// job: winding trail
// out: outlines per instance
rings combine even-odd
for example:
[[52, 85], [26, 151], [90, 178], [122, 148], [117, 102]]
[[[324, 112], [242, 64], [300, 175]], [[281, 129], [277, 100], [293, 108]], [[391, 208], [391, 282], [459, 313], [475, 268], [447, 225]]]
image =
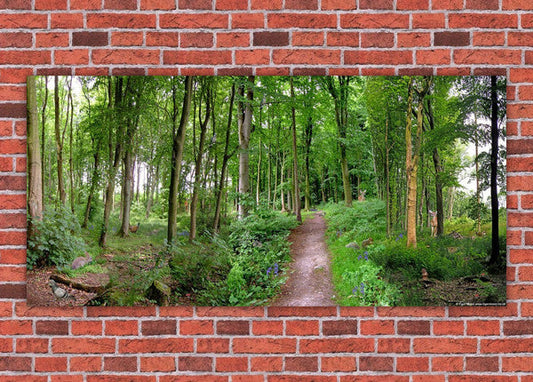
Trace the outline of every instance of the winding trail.
[[326, 223], [322, 213], [318, 211], [313, 218], [306, 219], [304, 223], [292, 231], [289, 237], [291, 243], [291, 256], [293, 260], [289, 272], [289, 279], [282, 289], [280, 296], [270, 306], [329, 306], [336, 305], [332, 299], [334, 295], [334, 289], [331, 281], [331, 277], [329, 253], [324, 238]]

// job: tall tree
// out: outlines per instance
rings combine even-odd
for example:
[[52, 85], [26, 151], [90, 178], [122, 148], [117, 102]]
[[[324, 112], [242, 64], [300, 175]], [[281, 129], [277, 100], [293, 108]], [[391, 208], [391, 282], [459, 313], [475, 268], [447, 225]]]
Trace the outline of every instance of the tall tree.
[[[410, 79], [408, 87], [408, 104], [405, 138], [406, 136], [406, 159], [405, 164], [407, 179], [407, 206], [406, 210], [407, 218], [406, 222], [407, 234], [407, 247], [417, 247], [416, 229], [417, 184], [417, 178], [422, 137], [423, 125], [423, 112], [424, 98], [428, 91], [431, 84], [431, 78], [425, 77], [422, 82], [422, 88], [417, 90], [417, 81], [413, 78]], [[418, 104], [416, 110], [417, 125], [413, 143], [412, 124], [412, 117], [414, 98], [414, 92], [417, 92]]]
[[296, 128], [295, 103], [295, 99], [293, 79], [294, 78], [290, 77], [291, 101], [292, 138], [293, 164], [293, 195], [294, 199], [293, 206], [293, 211], [298, 221], [302, 223], [301, 211], [300, 192], [299, 188], [298, 165], [298, 158], [297, 143]]
[[37, 102], [36, 79], [34, 76], [29, 76], [27, 82], [27, 103], [28, 119], [27, 123], [28, 163], [28, 213], [30, 218], [28, 228], [28, 234], [31, 238], [35, 233], [33, 222], [42, 217], [43, 208], [42, 167], [41, 154], [39, 138], [39, 125], [37, 107]]
[[[255, 78], [254, 76], [249, 76], [246, 83], [239, 85], [239, 93], [240, 99], [238, 104], [239, 108], [238, 128], [239, 130], [239, 187], [238, 189], [239, 193], [238, 216], [242, 218], [248, 215], [248, 200], [244, 200], [249, 196], [250, 188], [249, 159], [249, 145], [251, 133], [252, 119], [253, 86]], [[245, 94], [245, 87], [246, 89], [246, 97]]]
[[175, 238], [177, 230], [178, 191], [181, 169], [181, 165], [185, 140], [185, 132], [189, 117], [193, 90], [192, 86], [194, 77], [188, 75], [185, 79], [183, 101], [182, 99], [181, 116], [178, 124], [179, 107], [178, 106], [178, 92], [176, 80], [172, 78], [172, 111], [171, 115], [172, 125], [172, 154], [170, 179], [169, 200], [169, 206], [167, 230], [167, 241], [170, 245]]
[[337, 127], [339, 150], [344, 194], [345, 206], [352, 206], [352, 189], [350, 181], [350, 177], [347, 158], [347, 147], [346, 143], [348, 123], [348, 106], [350, 82], [350, 76], [337, 76], [337, 81], [335, 81], [334, 77], [326, 77], [327, 87], [334, 101], [335, 111], [335, 118]]
[[64, 137], [61, 132], [60, 105], [59, 82], [59, 76], [54, 76], [54, 117], [55, 115], [54, 123], [54, 127], [56, 143], [57, 174], [58, 178], [58, 192], [62, 206], [66, 204], [66, 196], [63, 173], [63, 147]]
[[490, 92], [491, 106], [491, 173], [490, 180], [491, 202], [492, 226], [492, 245], [490, 259], [489, 263], [494, 266], [498, 263], [499, 255], [499, 210], [497, 186], [498, 172], [498, 141], [499, 137], [498, 118], [499, 114], [498, 105], [497, 82], [497, 76], [491, 76]]
[[[197, 155], [195, 162], [195, 175], [193, 187], [193, 193], [191, 202], [190, 225], [189, 240], [191, 241], [195, 239], [197, 234], [197, 213], [198, 195], [200, 191], [201, 175], [202, 162], [204, 151], [205, 138], [207, 131], [207, 126], [211, 117], [212, 99], [213, 94], [212, 89], [212, 79], [207, 79], [203, 78], [202, 81], [198, 111], [198, 115], [200, 128], [200, 134]], [[205, 115], [202, 121], [202, 104], [203, 98], [205, 101]]]
[[42, 105], [41, 114], [41, 169], [42, 173], [41, 177], [42, 181], [41, 189], [43, 190], [42, 195], [42, 209], [45, 210], [45, 199], [44, 195], [45, 195], [44, 191], [45, 187], [45, 179], [44, 175], [45, 171], [44, 167], [45, 163], [46, 134], [46, 111], [48, 100], [48, 76], [44, 76], [44, 97]]

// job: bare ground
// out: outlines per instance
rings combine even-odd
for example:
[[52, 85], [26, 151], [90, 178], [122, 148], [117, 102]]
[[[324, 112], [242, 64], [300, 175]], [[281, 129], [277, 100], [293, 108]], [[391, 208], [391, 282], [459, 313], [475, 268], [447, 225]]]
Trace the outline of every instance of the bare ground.
[[277, 306], [329, 306], [336, 305], [333, 300], [334, 294], [334, 289], [331, 281], [330, 258], [324, 238], [326, 224], [322, 212], [317, 212], [313, 218], [306, 219], [304, 223], [292, 231], [289, 237], [291, 243], [291, 256], [293, 260], [289, 272], [289, 279], [282, 289], [280, 296], [270, 305]]

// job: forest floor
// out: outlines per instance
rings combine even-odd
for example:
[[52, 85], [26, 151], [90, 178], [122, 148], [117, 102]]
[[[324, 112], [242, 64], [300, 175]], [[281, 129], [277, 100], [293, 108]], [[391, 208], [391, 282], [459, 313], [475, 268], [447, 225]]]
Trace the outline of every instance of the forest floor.
[[272, 306], [327, 306], [336, 305], [334, 301], [334, 288], [331, 280], [330, 261], [330, 256], [325, 242], [324, 235], [326, 228], [326, 223], [322, 212], [316, 212], [314, 217], [306, 219], [301, 225], [292, 231], [289, 237], [291, 244], [291, 256], [293, 260], [290, 266], [288, 280], [282, 288], [281, 294], [272, 302]]

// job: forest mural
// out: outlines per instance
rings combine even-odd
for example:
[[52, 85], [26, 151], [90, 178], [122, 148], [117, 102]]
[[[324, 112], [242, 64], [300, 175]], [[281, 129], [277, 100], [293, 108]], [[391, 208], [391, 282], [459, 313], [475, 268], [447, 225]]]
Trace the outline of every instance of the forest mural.
[[202, 76], [114, 76], [102, 77], [28, 76], [28, 205], [27, 298], [30, 305], [193, 305], [216, 306], [239, 305], [374, 305], [383, 306], [505, 304], [506, 254], [505, 165], [506, 80], [500, 76], [402, 76], [390, 77], [324, 76], [279, 77], [255, 76], [214, 77]]

